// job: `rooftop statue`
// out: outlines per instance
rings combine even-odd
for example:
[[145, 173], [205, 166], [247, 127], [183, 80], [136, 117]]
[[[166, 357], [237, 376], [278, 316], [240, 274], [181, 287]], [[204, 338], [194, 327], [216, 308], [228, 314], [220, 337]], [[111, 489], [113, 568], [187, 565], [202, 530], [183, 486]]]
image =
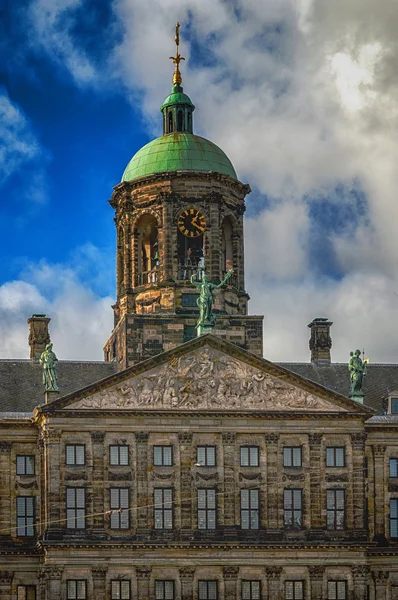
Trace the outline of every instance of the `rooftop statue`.
[[191, 283], [201, 291], [196, 302], [199, 308], [199, 318], [196, 326], [198, 331], [198, 335], [214, 327], [215, 323], [215, 316], [212, 311], [212, 307], [214, 303], [214, 290], [222, 287], [233, 274], [233, 270], [231, 268], [226, 274], [223, 280], [218, 284], [209, 281], [205, 273], [203, 272], [200, 282], [195, 280], [196, 274], [191, 275]]
[[43, 368], [42, 379], [44, 387], [46, 392], [57, 392], [59, 391], [57, 383], [56, 368], [56, 363], [58, 360], [55, 354], [52, 349], [54, 344], [50, 343], [46, 345], [44, 352], [40, 355], [40, 363]]
[[363, 361], [360, 357], [361, 352], [358, 348], [355, 352], [350, 352], [350, 359], [348, 364], [348, 368], [350, 375], [350, 396], [363, 396], [363, 379], [366, 374], [366, 370], [367, 360]]

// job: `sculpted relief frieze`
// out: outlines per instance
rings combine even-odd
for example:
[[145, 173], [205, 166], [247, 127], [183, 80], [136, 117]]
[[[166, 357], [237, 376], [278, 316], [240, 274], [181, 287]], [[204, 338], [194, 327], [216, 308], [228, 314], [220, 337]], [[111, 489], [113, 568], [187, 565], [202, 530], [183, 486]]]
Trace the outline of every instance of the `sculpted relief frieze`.
[[272, 376], [232, 357], [222, 353], [210, 347], [206, 346], [201, 349], [174, 359], [169, 363], [157, 367], [127, 381], [83, 399], [69, 406], [74, 409], [134, 409], [138, 408], [149, 409], [204, 409], [209, 410], [232, 409], [277, 411], [282, 410], [335, 411], [340, 409], [331, 403], [288, 383], [281, 378]]

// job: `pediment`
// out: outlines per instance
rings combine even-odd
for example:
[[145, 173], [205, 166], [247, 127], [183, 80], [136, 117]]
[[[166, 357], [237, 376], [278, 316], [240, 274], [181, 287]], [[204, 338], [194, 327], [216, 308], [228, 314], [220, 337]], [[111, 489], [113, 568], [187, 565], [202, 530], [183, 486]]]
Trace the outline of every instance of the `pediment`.
[[211, 336], [207, 336], [200, 345], [197, 341], [186, 344], [175, 352], [171, 351], [150, 360], [146, 366], [142, 363], [104, 381], [102, 387], [98, 383], [95, 389], [76, 394], [75, 400], [71, 397], [56, 401], [59, 405], [53, 407], [74, 410], [173, 410], [226, 411], [315, 412], [370, 412], [354, 402], [267, 361], [258, 358], [228, 343], [220, 342]]

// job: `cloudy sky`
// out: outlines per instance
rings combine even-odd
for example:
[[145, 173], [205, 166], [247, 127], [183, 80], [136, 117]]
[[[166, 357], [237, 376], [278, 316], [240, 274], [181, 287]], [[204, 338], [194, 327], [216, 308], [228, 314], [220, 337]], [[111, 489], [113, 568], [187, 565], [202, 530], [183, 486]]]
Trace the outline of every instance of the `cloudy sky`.
[[52, 338], [59, 358], [102, 359], [102, 346], [111, 331], [114, 288], [114, 228], [112, 211], [107, 202], [129, 159], [141, 146], [161, 133], [159, 106], [171, 87], [174, 24], [181, 21], [184, 89], [195, 102], [195, 131], [221, 146], [231, 159], [242, 181], [250, 183], [253, 191], [246, 201], [246, 287], [251, 296], [250, 313], [265, 315], [264, 355], [271, 360], [309, 360], [307, 323], [320, 315], [333, 320], [333, 360], [346, 361], [353, 347], [363, 348], [373, 362], [398, 362], [398, 134], [397, 70], [398, 66], [398, 9], [394, 0], [144, 0], [4, 0], [0, 5], [0, 314], [0, 357], [28, 357], [26, 320], [34, 311], [50, 314]]

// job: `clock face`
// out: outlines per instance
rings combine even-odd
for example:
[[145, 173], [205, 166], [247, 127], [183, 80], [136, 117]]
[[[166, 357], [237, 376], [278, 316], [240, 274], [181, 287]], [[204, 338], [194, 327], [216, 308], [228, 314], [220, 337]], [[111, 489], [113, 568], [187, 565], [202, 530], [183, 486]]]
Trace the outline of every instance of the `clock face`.
[[197, 237], [203, 234], [206, 228], [206, 223], [205, 218], [202, 213], [198, 210], [194, 208], [188, 208], [181, 213], [178, 220], [178, 227], [182, 234], [188, 237]]

